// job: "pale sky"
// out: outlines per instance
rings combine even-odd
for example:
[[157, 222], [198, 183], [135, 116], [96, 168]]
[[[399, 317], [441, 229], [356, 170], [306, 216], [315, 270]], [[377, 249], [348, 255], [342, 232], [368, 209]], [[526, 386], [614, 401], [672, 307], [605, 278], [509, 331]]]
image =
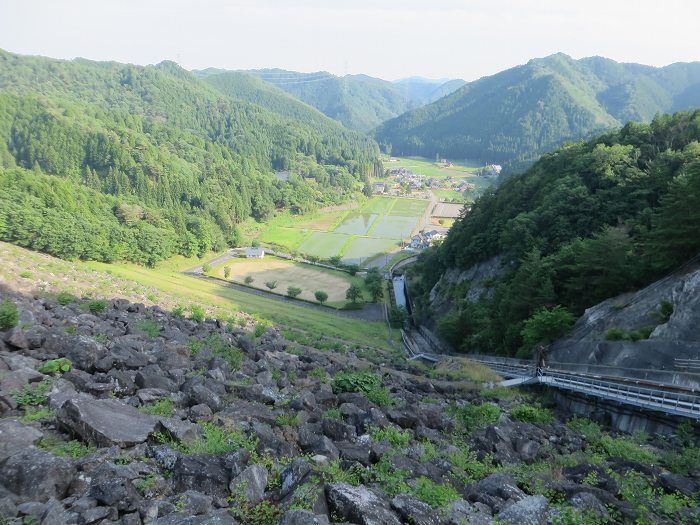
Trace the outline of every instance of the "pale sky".
[[67, 59], [78, 57], [149, 65], [169, 58], [188, 69], [218, 68], [239, 69], [274, 67], [307, 72], [325, 70], [335, 74], [362, 73], [386, 79], [414, 76], [474, 79], [560, 51], [577, 58], [598, 55], [622, 61], [660, 66], [675, 62], [700, 60], [700, 0], [241, 0], [0, 0], [0, 48], [20, 54], [34, 54]]

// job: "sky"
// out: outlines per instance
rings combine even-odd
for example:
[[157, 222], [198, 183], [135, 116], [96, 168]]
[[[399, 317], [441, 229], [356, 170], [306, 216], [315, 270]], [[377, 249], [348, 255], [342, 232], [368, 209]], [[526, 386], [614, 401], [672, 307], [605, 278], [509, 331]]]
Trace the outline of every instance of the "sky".
[[168, 58], [188, 69], [220, 68], [229, 69], [279, 68], [307, 72], [325, 70], [338, 75], [362, 73], [390, 80], [411, 76], [473, 80], [552, 53], [563, 52], [575, 58], [598, 55], [621, 61], [660, 66], [672, 63], [700, 60], [700, 40], [696, 28], [700, 15], [700, 0], [691, 0], [324, 0], [0, 0], [0, 48], [11, 52], [69, 59], [77, 57], [152, 65]]

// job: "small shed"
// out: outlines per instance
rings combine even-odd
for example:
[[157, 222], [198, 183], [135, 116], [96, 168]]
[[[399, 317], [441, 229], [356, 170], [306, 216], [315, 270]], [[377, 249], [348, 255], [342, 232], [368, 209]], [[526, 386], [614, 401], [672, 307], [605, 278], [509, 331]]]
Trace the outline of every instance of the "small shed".
[[255, 247], [251, 247], [245, 249], [246, 258], [256, 258], [260, 259], [264, 258], [265, 252], [263, 248]]

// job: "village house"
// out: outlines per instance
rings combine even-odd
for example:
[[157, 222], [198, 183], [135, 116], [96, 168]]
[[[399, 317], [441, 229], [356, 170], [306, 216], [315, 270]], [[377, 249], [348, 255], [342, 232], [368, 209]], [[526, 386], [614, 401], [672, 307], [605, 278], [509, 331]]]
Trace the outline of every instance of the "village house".
[[265, 252], [263, 248], [257, 247], [248, 247], [250, 248], [245, 248], [245, 252], [246, 258], [252, 258], [263, 259], [265, 254]]

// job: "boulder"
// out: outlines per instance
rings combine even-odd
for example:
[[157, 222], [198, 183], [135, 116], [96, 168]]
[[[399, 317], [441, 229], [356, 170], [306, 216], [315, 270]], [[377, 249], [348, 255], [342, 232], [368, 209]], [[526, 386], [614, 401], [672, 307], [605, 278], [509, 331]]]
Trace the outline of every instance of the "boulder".
[[230, 479], [229, 470], [226, 465], [223, 457], [202, 454], [179, 457], [174, 464], [172, 478], [176, 491], [193, 490], [210, 495], [224, 498], [229, 496], [229, 483]]
[[133, 484], [129, 479], [122, 477], [112, 477], [114, 478], [103, 479], [93, 483], [90, 487], [88, 495], [94, 499], [101, 505], [110, 507], [114, 506], [120, 511], [134, 511], [141, 498]]
[[42, 432], [31, 426], [26, 426], [15, 420], [11, 419], [2, 419], [0, 422], [0, 464], [7, 458], [22, 450], [33, 447], [43, 436]]
[[40, 500], [46, 500], [52, 497], [62, 499], [65, 495], [73, 479], [75, 472], [74, 468], [68, 460], [41, 450], [29, 449], [18, 453], [8, 458], [0, 469], [0, 482], [9, 490], [22, 497]]
[[428, 505], [412, 496], [405, 494], [399, 494], [391, 501], [391, 506], [398, 514], [404, 522], [414, 525], [441, 525], [442, 521], [438, 512], [434, 510]]
[[225, 509], [219, 509], [205, 515], [197, 516], [189, 516], [180, 512], [175, 512], [151, 521], [149, 525], [239, 525], [238, 521], [234, 519], [230, 512]]
[[547, 522], [548, 500], [543, 496], [528, 496], [509, 506], [498, 514], [499, 523], [506, 525], [545, 525]]
[[346, 483], [336, 483], [327, 487], [327, 498], [331, 511], [336, 513], [344, 520], [363, 525], [401, 525], [401, 521], [390, 509], [388, 503], [364, 486], [352, 486]]
[[230, 492], [234, 494], [240, 492], [250, 505], [254, 505], [262, 501], [267, 484], [268, 478], [267, 471], [261, 466], [256, 464], [246, 468], [243, 472], [231, 481], [229, 487]]
[[81, 396], [65, 402], [58, 412], [57, 416], [59, 423], [70, 431], [99, 446], [107, 447], [115, 445], [121, 447], [128, 447], [145, 442], [148, 437], [155, 429], [158, 422], [158, 418], [140, 412], [135, 408], [113, 399], [96, 399], [86, 396]]
[[280, 496], [284, 497], [296, 489], [296, 487], [300, 485], [311, 470], [311, 467], [305, 459], [298, 458], [286, 467], [281, 473], [280, 478], [282, 485], [280, 491]]
[[323, 525], [323, 522], [313, 513], [307, 510], [289, 510], [278, 520], [277, 525]]

